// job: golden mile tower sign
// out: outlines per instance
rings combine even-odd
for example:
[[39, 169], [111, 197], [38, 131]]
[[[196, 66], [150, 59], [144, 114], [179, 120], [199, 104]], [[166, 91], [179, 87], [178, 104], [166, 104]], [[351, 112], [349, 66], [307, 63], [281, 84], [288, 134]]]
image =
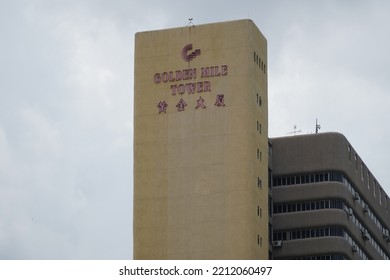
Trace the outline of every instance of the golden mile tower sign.
[[[174, 96], [178, 95], [200, 93], [212, 92], [212, 84], [209, 78], [223, 77], [228, 75], [228, 65], [221, 65], [219, 66], [205, 66], [200, 68], [200, 70], [196, 68], [190, 68], [175, 70], [171, 70], [155, 73], [153, 78], [154, 84], [165, 84], [169, 85], [169, 92]], [[181, 50], [181, 57], [188, 62], [201, 55], [201, 50], [199, 49], [192, 51], [193, 47], [193, 44], [188, 44]], [[167, 113], [168, 104], [164, 99], [157, 104], [158, 113]], [[224, 94], [217, 94], [214, 105], [219, 107], [224, 106]], [[184, 111], [187, 104], [182, 97], [175, 106], [178, 112]], [[196, 109], [200, 108], [205, 109], [206, 107], [205, 100], [200, 96], [194, 108]]]

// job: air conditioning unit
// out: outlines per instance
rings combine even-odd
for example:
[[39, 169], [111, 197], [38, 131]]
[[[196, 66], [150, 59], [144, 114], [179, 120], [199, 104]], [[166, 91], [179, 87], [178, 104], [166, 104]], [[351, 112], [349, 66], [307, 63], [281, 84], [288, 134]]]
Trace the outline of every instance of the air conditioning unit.
[[357, 245], [352, 245], [352, 252], [358, 252], [358, 248]]
[[386, 228], [383, 232], [383, 238], [387, 241], [385, 242], [390, 242], [390, 236], [388, 228], [387, 230]]
[[353, 196], [353, 199], [356, 200], [360, 200], [360, 197], [358, 193], [356, 191]]
[[345, 211], [347, 212], [348, 216], [351, 216], [349, 217], [353, 216], [353, 212], [352, 208], [347, 208]]
[[282, 247], [283, 241], [279, 240], [280, 241], [273, 241], [272, 245], [274, 249], [275, 248], [279, 248]]
[[366, 229], [362, 229], [361, 232], [362, 232], [362, 236], [364, 240], [369, 240], [370, 238], [369, 234]]

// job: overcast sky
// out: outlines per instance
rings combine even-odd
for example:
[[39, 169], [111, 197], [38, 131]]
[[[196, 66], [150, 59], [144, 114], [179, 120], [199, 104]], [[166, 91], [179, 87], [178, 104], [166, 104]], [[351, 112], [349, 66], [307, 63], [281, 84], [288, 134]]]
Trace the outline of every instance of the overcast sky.
[[133, 68], [134, 36], [135, 32], [183, 26], [192, 18], [195, 25], [220, 21], [251, 18], [268, 40], [269, 110], [270, 137], [286, 135], [294, 130], [294, 125], [303, 133], [314, 133], [316, 117], [323, 132], [334, 131], [344, 133], [382, 186], [390, 194], [389, 162], [390, 148], [390, 126], [387, 122], [390, 103], [390, 0], [349, 1], [267, 1], [263, 0], [241, 1], [196, 0], [192, 1], [78, 0], [73, 1], [37, 0], [0, 0], [0, 259], [132, 259], [132, 208]]

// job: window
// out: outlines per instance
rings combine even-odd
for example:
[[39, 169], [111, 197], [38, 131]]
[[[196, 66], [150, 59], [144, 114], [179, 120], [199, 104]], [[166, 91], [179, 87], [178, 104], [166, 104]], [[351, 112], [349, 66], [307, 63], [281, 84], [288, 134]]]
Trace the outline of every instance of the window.
[[356, 172], [358, 169], [358, 157], [356, 153], [355, 155], [355, 166]]
[[325, 173], [324, 175], [324, 179], [325, 181], [329, 181], [329, 173]]
[[257, 122], [257, 131], [261, 134], [262, 127], [260, 122], [258, 120]]
[[327, 208], [325, 209], [330, 208], [330, 204], [329, 206], [330, 202], [331, 201], [327, 200], [325, 202], [325, 207], [323, 208]]
[[259, 233], [257, 236], [257, 242], [258, 246], [262, 247], [262, 237], [260, 237]]
[[349, 144], [348, 149], [348, 157], [350, 162], [351, 162], [352, 154], [351, 150], [351, 146]]

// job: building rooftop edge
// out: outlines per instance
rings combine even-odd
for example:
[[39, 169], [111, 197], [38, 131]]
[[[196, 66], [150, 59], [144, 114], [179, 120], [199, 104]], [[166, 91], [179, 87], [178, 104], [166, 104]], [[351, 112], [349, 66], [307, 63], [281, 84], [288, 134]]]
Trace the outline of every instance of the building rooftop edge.
[[140, 31], [135, 33], [135, 36], [137, 36], [137, 34], [147, 33], [156, 32], [173, 30], [178, 29], [197, 27], [201, 27], [209, 25], [224, 24], [228, 23], [241, 22], [248, 22], [253, 24], [258, 29], [257, 25], [256, 25], [252, 19], [246, 18], [248, 19], [243, 19], [229, 20], [217, 22], [213, 22], [198, 24], [192, 24], [191, 26], [191, 23], [187, 25], [174, 27], [157, 29], [152, 30]]
[[316, 138], [323, 137], [336, 138], [344, 142], [350, 147], [351, 151], [351, 153], [355, 154], [360, 160], [363, 163], [366, 170], [365, 172], [369, 172], [372, 179], [386, 196], [390, 196], [389, 195], [385, 190], [378, 179], [376, 177], [369, 167], [367, 166], [365, 162], [359, 154], [358, 152], [344, 134], [343, 134], [339, 132], [320, 132], [322, 133], [310, 134], [304, 134], [288, 136], [284, 136], [271, 138], [270, 136], [269, 141], [272, 146], [273, 142], [284, 141], [292, 140], [297, 139], [295, 140], [301, 139]]
[[314, 137], [329, 136], [331, 136], [332, 135], [337, 137], [344, 138], [349, 144], [350, 142], [345, 135], [339, 132], [321, 132], [319, 133], [305, 134], [293, 135], [283, 136], [269, 137], [269, 140], [272, 142], [274, 140], [288, 139], [295, 138]]

